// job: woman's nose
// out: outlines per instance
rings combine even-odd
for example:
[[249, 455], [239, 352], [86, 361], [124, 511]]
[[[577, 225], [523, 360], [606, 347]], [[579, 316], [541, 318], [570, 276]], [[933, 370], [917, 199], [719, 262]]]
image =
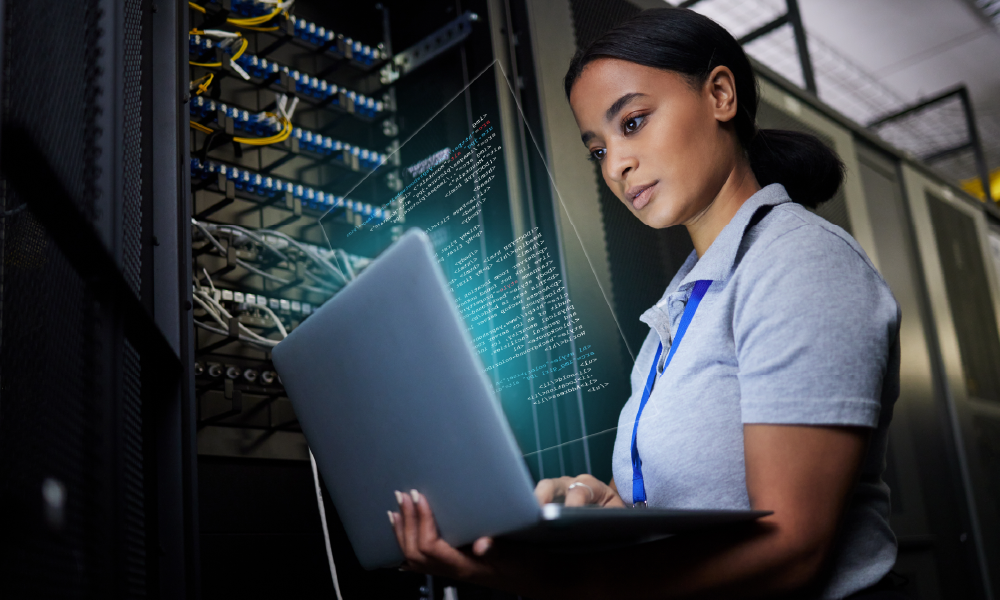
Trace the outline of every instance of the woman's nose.
[[616, 152], [608, 149], [607, 163], [610, 175], [614, 180], [624, 182], [630, 172], [638, 166], [636, 157], [632, 153]]

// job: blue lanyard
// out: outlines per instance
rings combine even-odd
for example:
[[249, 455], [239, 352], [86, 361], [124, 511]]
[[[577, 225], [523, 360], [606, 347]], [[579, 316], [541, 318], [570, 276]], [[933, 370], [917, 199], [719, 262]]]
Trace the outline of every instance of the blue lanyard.
[[[662, 351], [662, 343], [660, 343], [656, 352], [653, 362], [636, 415], [631, 442], [631, 456], [633, 472], [633, 484], [632, 488], [633, 502], [633, 507], [646, 507], [646, 496], [641, 466], [642, 462], [639, 456], [637, 445], [637, 431], [640, 418], [650, 396], [655, 381], [657, 365]], [[664, 372], [671, 361], [684, 336], [701, 300], [712, 282], [711, 280], [697, 280], [682, 316], [664, 365]]]

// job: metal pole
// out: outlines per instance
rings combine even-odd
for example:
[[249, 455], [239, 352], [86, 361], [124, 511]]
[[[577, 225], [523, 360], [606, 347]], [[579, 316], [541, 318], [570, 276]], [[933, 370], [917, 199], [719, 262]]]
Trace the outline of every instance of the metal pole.
[[797, 49], [804, 81], [807, 90], [813, 93], [814, 95], [818, 93], [815, 77], [808, 48], [806, 34], [802, 21], [797, 0], [786, 0], [787, 10], [787, 16], [793, 27]]
[[983, 189], [985, 199], [990, 202], [994, 201], [990, 187], [990, 178], [981, 141], [979, 136], [973, 109], [967, 88], [963, 85], [958, 91], [962, 104], [966, 120], [969, 138], [974, 154], [977, 169]]

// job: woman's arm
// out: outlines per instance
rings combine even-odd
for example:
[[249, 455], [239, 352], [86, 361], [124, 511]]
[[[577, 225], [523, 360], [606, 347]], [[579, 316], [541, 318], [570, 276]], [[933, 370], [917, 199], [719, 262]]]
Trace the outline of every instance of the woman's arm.
[[444, 575], [515, 592], [534, 598], [606, 598], [625, 594], [645, 598], [754, 598], [799, 590], [816, 579], [835, 540], [837, 525], [848, 499], [867, 446], [869, 430], [861, 428], [770, 425], [744, 425], [744, 438], [747, 487], [752, 507], [776, 513], [747, 528], [678, 536], [661, 542], [606, 553], [561, 555], [500, 542], [492, 545], [484, 538], [475, 543], [471, 552], [457, 551], [438, 537], [431, 510], [424, 499], [414, 505], [410, 496], [402, 496], [401, 511], [394, 514], [394, 527], [410, 569]]

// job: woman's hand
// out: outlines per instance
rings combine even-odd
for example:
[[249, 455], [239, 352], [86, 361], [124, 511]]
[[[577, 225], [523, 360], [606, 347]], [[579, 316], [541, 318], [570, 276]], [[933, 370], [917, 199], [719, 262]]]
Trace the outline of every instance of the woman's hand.
[[485, 537], [476, 540], [469, 551], [458, 550], [440, 538], [433, 513], [425, 497], [413, 489], [409, 494], [396, 491], [396, 497], [400, 507], [400, 512], [390, 512], [389, 517], [406, 560], [404, 569], [487, 585], [494, 584], [498, 568], [484, 557], [493, 545], [493, 539]]
[[541, 505], [563, 500], [566, 506], [581, 506], [592, 504], [602, 507], [613, 507], [620, 508], [625, 506], [619, 495], [613, 479], [610, 485], [604, 483], [590, 475], [582, 475], [575, 477], [562, 477], [554, 479], [543, 479], [537, 484], [534, 494]]

